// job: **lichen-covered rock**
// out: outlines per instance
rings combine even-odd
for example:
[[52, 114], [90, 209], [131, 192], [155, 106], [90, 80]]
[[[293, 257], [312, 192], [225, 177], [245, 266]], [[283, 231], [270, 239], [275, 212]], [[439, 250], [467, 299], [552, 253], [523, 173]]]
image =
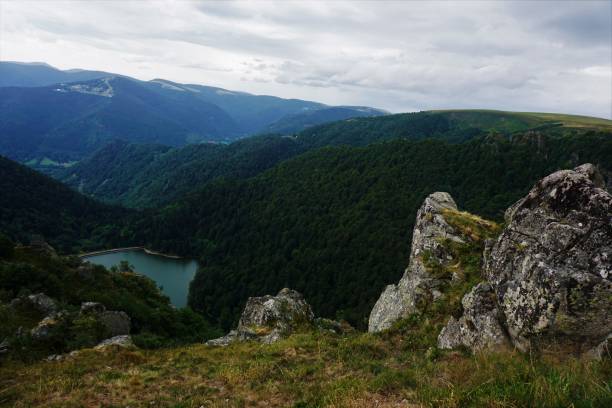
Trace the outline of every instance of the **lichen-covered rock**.
[[80, 314], [86, 316], [92, 316], [104, 326], [106, 333], [109, 337], [112, 337], [130, 334], [131, 326], [131, 319], [124, 311], [107, 311], [105, 306], [103, 304], [96, 302], [82, 302], [80, 310]]
[[612, 358], [612, 332], [602, 342], [592, 349], [585, 353], [585, 357], [589, 359], [596, 360], [601, 360], [607, 358]]
[[48, 296], [43, 293], [40, 293], [31, 295], [17, 298], [11, 301], [10, 306], [14, 308], [19, 308], [28, 307], [33, 309], [40, 313], [44, 316], [49, 316], [57, 311], [57, 306], [54, 300]]
[[83, 314], [100, 314], [106, 311], [106, 309], [104, 305], [100, 303], [96, 302], [84, 302], [81, 304], [80, 313]]
[[417, 311], [441, 295], [440, 288], [443, 281], [440, 277], [434, 276], [427, 267], [425, 261], [444, 266], [453, 262], [453, 256], [442, 243], [447, 240], [463, 243], [464, 239], [445, 219], [443, 215], [444, 210], [450, 210], [457, 211], [456, 203], [448, 193], [442, 192], [436, 192], [427, 197], [417, 214], [413, 235], [409, 264], [398, 284], [387, 286], [375, 305], [370, 315], [368, 328], [368, 332], [377, 332], [388, 329], [397, 321]]
[[99, 350], [104, 349], [108, 347], [115, 346], [126, 348], [135, 347], [130, 335], [118, 335], [104, 340], [94, 347], [94, 349]]
[[224, 337], [208, 341], [207, 345], [224, 346], [237, 341], [254, 340], [264, 343], [272, 343], [287, 335], [296, 328], [303, 325], [312, 325], [314, 318], [311, 308], [300, 293], [290, 289], [284, 288], [275, 296], [250, 297], [242, 314], [237, 328]]
[[34, 340], [41, 340], [45, 339], [49, 337], [54, 333], [55, 329], [63, 323], [67, 316], [65, 312], [61, 310], [61, 312], [50, 314], [52, 315], [47, 316], [38, 323], [36, 327], [35, 327], [30, 330], [30, 334]]
[[495, 292], [504, 323], [514, 345], [523, 350], [539, 346], [566, 346], [578, 351], [584, 351], [601, 342], [612, 330], [612, 207], [612, 196], [604, 189], [603, 179], [594, 166], [587, 164], [571, 170], [558, 171], [544, 178], [533, 187], [528, 195], [509, 208], [506, 213], [506, 227], [486, 256], [485, 275]]
[[488, 283], [480, 283], [462, 298], [463, 314], [459, 319], [451, 316], [447, 324], [438, 336], [438, 347], [442, 349], [449, 349], [464, 346], [474, 351], [494, 348], [507, 345], [509, 341], [499, 320], [499, 312], [497, 308], [495, 294]]
[[105, 311], [97, 315], [99, 320], [105, 328], [107, 333], [110, 337], [114, 337], [124, 335], [129, 335], [131, 327], [131, 320], [129, 316], [123, 311]]
[[319, 330], [337, 334], [343, 334], [352, 332], [355, 330], [349, 323], [345, 321], [341, 321], [341, 322], [325, 318], [316, 318], [314, 322], [315, 327]]

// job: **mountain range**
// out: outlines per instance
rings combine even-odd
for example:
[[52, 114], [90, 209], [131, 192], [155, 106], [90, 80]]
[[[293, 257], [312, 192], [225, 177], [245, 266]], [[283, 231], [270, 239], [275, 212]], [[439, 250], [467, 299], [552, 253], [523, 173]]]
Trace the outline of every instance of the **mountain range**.
[[157, 143], [169, 146], [182, 146], [187, 144], [206, 142], [224, 143], [261, 132], [291, 133], [319, 123], [351, 117], [374, 116], [386, 114], [382, 110], [364, 107], [332, 107], [316, 102], [237, 92], [219, 88], [189, 84], [181, 84], [161, 79], [142, 81], [122, 75], [97, 71], [75, 70], [62, 71], [45, 64], [29, 64], [0, 61], [0, 154], [36, 166], [44, 164], [68, 164], [86, 157], [109, 142], [117, 139], [135, 143]]

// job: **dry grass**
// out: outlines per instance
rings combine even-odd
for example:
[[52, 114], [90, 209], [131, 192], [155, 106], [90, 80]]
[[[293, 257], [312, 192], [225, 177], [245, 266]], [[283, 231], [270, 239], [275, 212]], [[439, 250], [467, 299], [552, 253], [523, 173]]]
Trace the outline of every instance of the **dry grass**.
[[472, 406], [515, 407], [532, 405], [543, 406], [604, 406], [611, 401], [611, 365], [609, 361], [599, 363], [581, 361], [570, 357], [562, 361], [543, 357], [536, 360], [514, 352], [472, 356], [455, 352], [431, 352], [431, 343], [438, 326], [413, 319], [401, 328], [383, 335], [355, 334], [344, 337], [319, 333], [301, 333], [273, 345], [249, 343], [232, 345], [226, 348], [214, 348], [203, 345], [153, 351], [116, 349], [103, 352], [88, 350], [69, 360], [58, 362], [42, 362], [30, 365], [7, 363], [0, 370], [0, 405], [19, 407], [244, 407], [277, 406], [312, 407], [409, 407], [431, 406], [454, 407]]

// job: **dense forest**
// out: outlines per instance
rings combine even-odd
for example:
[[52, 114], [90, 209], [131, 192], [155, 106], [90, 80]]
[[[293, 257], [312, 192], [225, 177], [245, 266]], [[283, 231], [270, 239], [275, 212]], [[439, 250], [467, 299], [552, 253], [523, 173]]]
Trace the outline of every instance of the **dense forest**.
[[342, 318], [362, 328], [373, 303], [385, 285], [397, 281], [407, 263], [414, 217], [423, 199], [433, 191], [449, 191], [462, 209], [499, 221], [505, 209], [528, 190], [537, 179], [556, 170], [587, 162], [595, 163], [609, 176], [612, 170], [612, 141], [609, 130], [597, 123], [579, 127], [567, 123], [572, 117], [486, 112], [426, 112], [347, 120], [311, 128], [292, 137], [264, 135], [226, 145], [200, 144], [177, 149], [158, 145], [136, 145], [116, 141], [74, 168], [72, 186], [92, 195], [148, 209], [132, 210], [100, 204], [39, 173], [5, 159], [1, 159], [0, 229], [14, 241], [29, 242], [32, 234], [40, 234], [63, 254], [82, 250], [138, 245], [200, 259], [202, 266], [191, 286], [189, 305], [223, 328], [231, 327], [248, 296], [270, 294], [287, 285], [305, 294], [318, 315]]
[[108, 206], [77, 193], [61, 183], [22, 165], [0, 156], [0, 233], [4, 233], [16, 242], [29, 243], [33, 235], [42, 235], [52, 246], [65, 253], [73, 253], [81, 249], [96, 249], [101, 247], [118, 245], [122, 243], [119, 232], [121, 228], [122, 220], [128, 216], [129, 211], [119, 207]]
[[[416, 140], [432, 138], [454, 142], [462, 142], [494, 132], [510, 137], [515, 132], [523, 132], [529, 129], [537, 129], [548, 134], [562, 134], [576, 132], [573, 128], [561, 127], [564, 117], [545, 117], [505, 112], [485, 111], [452, 111], [448, 112], [421, 112], [369, 118], [354, 118], [312, 127], [291, 137], [275, 135], [265, 135], [248, 138], [227, 145], [200, 144], [177, 148], [151, 144], [134, 144], [118, 141], [109, 144], [92, 156], [65, 170], [54, 169], [53, 176], [83, 193], [106, 202], [137, 208], [155, 207], [168, 204], [201, 186], [217, 178], [248, 178], [268, 169], [280, 162], [317, 148], [334, 145], [363, 146], [383, 141], [398, 139]], [[315, 114], [301, 114], [307, 117]]]
[[612, 140], [607, 133], [588, 131], [577, 136], [567, 135], [557, 136], [531, 132], [509, 138], [492, 134], [459, 144], [430, 140], [416, 142], [399, 140], [362, 147], [330, 147], [312, 151], [287, 161], [251, 179], [221, 179], [163, 209], [146, 211], [129, 225], [130, 239], [165, 251], [199, 257], [203, 265], [191, 286], [190, 305], [225, 328], [231, 326], [248, 296], [274, 293], [286, 285], [304, 293], [318, 315], [343, 318], [360, 327], [384, 285], [397, 281], [406, 265], [415, 214], [423, 199], [433, 191], [449, 191], [461, 208], [492, 219], [501, 220], [504, 210], [527, 191], [536, 180], [560, 168], [569, 168], [584, 162], [593, 162], [609, 173], [612, 160]]
[[304, 152], [307, 148], [292, 138], [269, 135], [263, 135], [244, 139], [229, 145], [209, 144], [197, 144], [178, 149], [172, 149], [166, 146], [147, 144], [130, 144], [120, 141], [113, 142], [88, 159], [58, 174], [53, 174], [72, 187], [97, 199], [126, 206], [139, 208], [154, 207], [167, 204], [218, 177], [235, 178], [248, 178], [272, 167], [279, 162]]

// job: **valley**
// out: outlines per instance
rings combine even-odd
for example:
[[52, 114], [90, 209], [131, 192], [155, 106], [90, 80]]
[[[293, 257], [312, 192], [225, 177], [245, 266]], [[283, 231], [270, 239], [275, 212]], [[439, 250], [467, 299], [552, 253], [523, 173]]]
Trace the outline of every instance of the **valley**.
[[0, 405], [26, 406], [350, 406], [529, 406], [535, 398], [543, 406], [607, 406], [610, 399], [609, 318], [612, 157], [612, 120], [573, 115], [485, 110], [436, 110], [396, 114], [361, 106], [329, 106], [313, 102], [256, 95], [161, 80], [141, 81], [114, 74], [81, 71], [73, 83], [72, 72], [34, 65], [27, 68], [46, 73], [36, 81], [10, 74], [15, 86], [0, 86], [0, 320]]

